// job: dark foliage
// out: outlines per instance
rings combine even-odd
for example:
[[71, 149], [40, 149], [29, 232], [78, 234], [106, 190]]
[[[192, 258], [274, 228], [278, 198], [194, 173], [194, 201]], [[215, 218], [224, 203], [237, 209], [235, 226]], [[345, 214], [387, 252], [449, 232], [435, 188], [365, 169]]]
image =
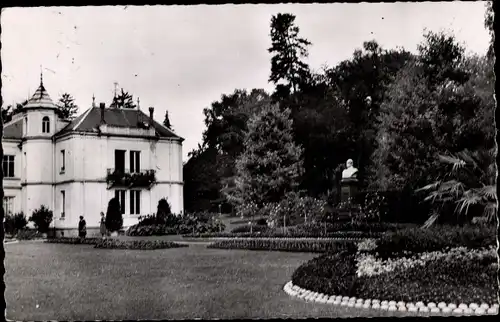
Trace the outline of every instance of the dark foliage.
[[354, 288], [356, 280], [356, 265], [354, 251], [350, 245], [347, 250], [339, 249], [339, 253], [327, 254], [314, 259], [300, 266], [292, 275], [292, 283], [305, 289], [324, 294], [336, 295], [353, 296], [355, 291]]
[[468, 226], [463, 227], [447, 226], [436, 226], [425, 229], [406, 229], [386, 234], [378, 241], [377, 247], [373, 252], [377, 254], [382, 258], [401, 256], [406, 252], [417, 253], [443, 250], [449, 248], [463, 246], [471, 249], [484, 248], [492, 245], [496, 245], [497, 241], [496, 228], [492, 227], [491, 228]]
[[108, 231], [118, 231], [122, 228], [123, 224], [123, 217], [121, 213], [120, 204], [118, 199], [114, 198], [112, 198], [109, 202], [106, 214], [105, 221], [105, 225]]
[[20, 230], [24, 229], [28, 223], [28, 222], [23, 212], [12, 215], [6, 215], [5, 218], [4, 225], [5, 233], [9, 234], [14, 235]]
[[172, 248], [189, 247], [185, 244], [180, 244], [168, 241], [155, 240], [151, 241], [138, 240], [130, 241], [125, 241], [114, 239], [107, 239], [101, 240], [95, 244], [95, 248], [116, 249], [127, 249], [144, 250], [165, 249]]
[[47, 233], [48, 231], [53, 218], [53, 212], [43, 205], [39, 208], [40, 209], [35, 210], [28, 220], [34, 223], [34, 225], [38, 232], [43, 233]]

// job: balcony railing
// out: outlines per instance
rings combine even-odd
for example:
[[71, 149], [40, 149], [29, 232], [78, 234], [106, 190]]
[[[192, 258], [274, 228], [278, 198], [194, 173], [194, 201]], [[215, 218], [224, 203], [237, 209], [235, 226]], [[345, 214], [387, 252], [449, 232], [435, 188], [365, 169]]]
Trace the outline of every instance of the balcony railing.
[[116, 187], [135, 188], [139, 187], [146, 188], [150, 189], [156, 182], [156, 177], [155, 170], [144, 170], [140, 172], [131, 172], [127, 169], [124, 170], [120, 169], [107, 169], [106, 181], [108, 185], [108, 189], [112, 187]]

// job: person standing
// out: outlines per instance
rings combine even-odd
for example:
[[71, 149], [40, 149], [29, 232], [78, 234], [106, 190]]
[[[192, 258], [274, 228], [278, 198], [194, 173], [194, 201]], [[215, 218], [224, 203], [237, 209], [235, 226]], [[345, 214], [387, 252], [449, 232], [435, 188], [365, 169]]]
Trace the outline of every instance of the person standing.
[[83, 239], [84, 238], [86, 237], [86, 221], [85, 221], [83, 216], [80, 216], [80, 219], [78, 227], [79, 233], [79, 237]]
[[103, 239], [105, 239], [107, 232], [105, 224], [105, 216], [103, 212], [101, 212], [100, 215], [101, 215], [100, 222], [100, 232]]

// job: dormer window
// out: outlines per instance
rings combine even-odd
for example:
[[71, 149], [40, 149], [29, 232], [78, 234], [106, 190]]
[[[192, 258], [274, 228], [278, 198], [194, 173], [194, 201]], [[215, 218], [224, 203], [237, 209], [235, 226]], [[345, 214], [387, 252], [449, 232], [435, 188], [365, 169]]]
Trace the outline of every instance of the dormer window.
[[42, 133], [49, 133], [50, 131], [50, 122], [49, 117], [45, 116], [42, 120]]

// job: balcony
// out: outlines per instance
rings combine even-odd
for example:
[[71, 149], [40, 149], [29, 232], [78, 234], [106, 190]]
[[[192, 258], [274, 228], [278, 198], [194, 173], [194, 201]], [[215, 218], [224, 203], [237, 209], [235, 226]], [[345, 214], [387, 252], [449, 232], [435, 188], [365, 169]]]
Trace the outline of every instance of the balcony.
[[123, 170], [115, 169], [108, 169], [107, 172], [106, 181], [109, 189], [113, 187], [132, 188], [145, 188], [149, 189], [156, 183], [156, 179], [155, 170], [144, 170], [140, 172], [131, 172], [127, 169]]

